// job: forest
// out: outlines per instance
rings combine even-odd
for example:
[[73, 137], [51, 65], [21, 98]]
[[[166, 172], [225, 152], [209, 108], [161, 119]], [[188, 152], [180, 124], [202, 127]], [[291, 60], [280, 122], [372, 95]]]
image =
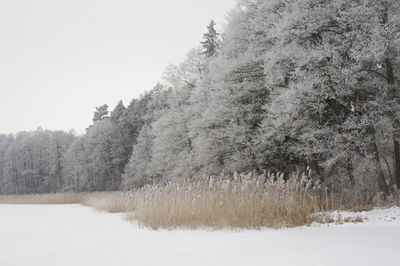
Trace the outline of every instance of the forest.
[[268, 171], [282, 174], [285, 179], [293, 173], [310, 172], [313, 179], [319, 179], [332, 191], [349, 191], [370, 199], [379, 193], [385, 197], [397, 193], [400, 186], [400, 56], [400, 1], [393, 0], [240, 0], [230, 13], [223, 32], [217, 32], [215, 23], [211, 20], [203, 36], [199, 36], [199, 46], [192, 49], [180, 64], [168, 66], [161, 81], [140, 97], [125, 105], [121, 102], [111, 111], [106, 104], [96, 107], [92, 123], [82, 135], [69, 132], [44, 130], [40, 128], [35, 131], [0, 136], [0, 194], [27, 194], [64, 192], [111, 191], [137, 189], [149, 184], [198, 178], [203, 176]]

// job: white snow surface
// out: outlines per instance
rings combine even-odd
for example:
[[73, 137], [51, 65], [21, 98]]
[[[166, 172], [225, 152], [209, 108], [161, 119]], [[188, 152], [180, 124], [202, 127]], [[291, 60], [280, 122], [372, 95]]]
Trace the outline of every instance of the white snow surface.
[[[269, 265], [274, 266], [296, 265], [313, 266], [364, 266], [399, 265], [398, 255], [400, 239], [400, 208], [376, 210], [355, 214], [364, 217], [365, 223], [334, 225], [322, 225], [279, 230], [267, 229], [260, 231], [243, 231], [239, 232], [198, 230], [154, 231], [138, 227], [123, 220], [122, 214], [111, 214], [98, 212], [90, 208], [77, 205], [0, 205], [0, 266], [25, 265], [55, 266], [60, 265], [91, 265], [95, 266], [130, 265], [144, 266], [148, 265], [177, 266], [213, 265], [220, 266], [228, 265], [237, 266]], [[354, 213], [348, 213], [344, 215], [354, 215]]]
[[336, 220], [343, 219], [347, 217], [358, 217], [362, 219], [365, 223], [376, 224], [395, 224], [400, 225], [400, 207], [391, 207], [393, 208], [382, 209], [375, 209], [371, 211], [354, 212], [344, 211], [336, 211], [331, 213], [331, 217]]

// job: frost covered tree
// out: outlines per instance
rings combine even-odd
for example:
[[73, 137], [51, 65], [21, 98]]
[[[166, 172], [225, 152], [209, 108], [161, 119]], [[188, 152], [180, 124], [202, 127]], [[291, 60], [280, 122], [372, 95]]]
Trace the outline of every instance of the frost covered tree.
[[91, 126], [88, 129], [85, 138], [85, 149], [87, 152], [88, 167], [89, 177], [88, 184], [91, 191], [102, 191], [115, 189], [117, 184], [116, 181], [115, 169], [113, 163], [111, 151], [113, 138], [113, 125], [109, 119], [102, 119], [104, 120], [97, 121]]
[[[153, 148], [145, 149], [148, 153], [147, 175], [155, 177], [187, 176], [224, 171], [248, 171], [254, 169], [269, 169], [287, 172], [311, 168], [315, 174], [333, 183], [344, 182], [353, 185], [366, 184], [388, 194], [389, 188], [385, 183], [389, 180], [396, 181], [395, 172], [390, 166], [396, 159], [395, 136], [392, 148], [388, 148], [388, 136], [395, 135], [396, 121], [394, 114], [398, 113], [388, 97], [393, 94], [388, 77], [384, 56], [375, 52], [395, 50], [397, 39], [395, 15], [385, 20], [385, 11], [394, 14], [396, 10], [396, 1], [317, 1], [307, 0], [289, 1], [242, 0], [231, 13], [218, 53], [210, 53], [195, 83], [191, 81], [196, 68], [183, 67], [188, 61], [167, 70], [172, 90], [165, 108], [146, 128], [147, 142]], [[214, 43], [208, 39], [218, 39], [212, 22], [202, 44]], [[371, 169], [365, 174], [359, 165], [369, 165]], [[391, 60], [397, 59], [397, 54], [392, 52]], [[391, 121], [391, 129], [387, 131], [387, 121]], [[366, 40], [377, 40], [377, 44]], [[379, 181], [372, 184], [373, 179]]]
[[[264, 36], [260, 38], [253, 29], [250, 19], [257, 12], [257, 8], [245, 9], [240, 5], [231, 15], [229, 24], [224, 34], [222, 49], [219, 55], [209, 63], [205, 80], [198, 90], [206, 95], [207, 104], [203, 105], [204, 108], [197, 120], [192, 123], [191, 130], [195, 137], [196, 155], [200, 172], [216, 173], [223, 170], [227, 171], [257, 168], [253, 143], [257, 134], [264, 112], [262, 108], [268, 97], [268, 91], [264, 86], [264, 74], [262, 52], [265, 48], [262, 43]], [[254, 44], [249, 40], [254, 39]]]
[[324, 180], [331, 190], [346, 190], [359, 191], [367, 200], [379, 191], [385, 194], [396, 193], [400, 185], [400, 131], [399, 92], [400, 2], [395, 0], [292, 0], [240, 0], [230, 13], [224, 34], [218, 35], [213, 20], [209, 25], [199, 48], [192, 49], [181, 63], [167, 67], [162, 83], [125, 107], [121, 101], [109, 115], [107, 104], [96, 108], [92, 124], [83, 136], [75, 137], [51, 131], [22, 132], [14, 136], [0, 136], [0, 193], [49, 192], [71, 190], [80, 191], [109, 190], [140, 187], [153, 182], [224, 172], [262, 170], [266, 169], [287, 173], [312, 169], [313, 175]]
[[7, 194], [14, 193], [18, 194], [31, 193], [41, 193], [58, 192], [63, 191], [66, 177], [65, 172], [66, 161], [64, 156], [66, 151], [74, 137], [72, 134], [60, 131], [56, 132], [49, 131], [45, 131], [39, 128], [38, 130], [31, 132], [21, 132], [15, 135], [8, 135], [0, 137], [0, 192]]
[[216, 56], [220, 48], [219, 36], [220, 34], [215, 30], [216, 23], [212, 20], [207, 27], [208, 32], [204, 34], [203, 39], [205, 39], [201, 42], [203, 49], [203, 54], [207, 57], [211, 57]]
[[74, 139], [74, 140], [69, 147], [65, 155], [66, 161], [66, 171], [68, 188], [72, 191], [79, 192], [88, 190], [87, 185], [89, 181], [88, 168], [87, 163], [88, 165], [88, 158], [84, 143], [85, 139], [83, 136], [81, 136]]
[[143, 97], [143, 107], [146, 111], [143, 115], [141, 119], [143, 123], [140, 129], [140, 132], [133, 146], [132, 154], [123, 174], [123, 182], [122, 186], [125, 188], [139, 187], [161, 178], [154, 170], [151, 166], [153, 155], [152, 151], [154, 142], [153, 123], [155, 121], [161, 116], [163, 111], [168, 107], [167, 98], [170, 91], [160, 84], [157, 84], [148, 94]]
[[178, 179], [184, 176], [191, 176], [193, 173], [192, 164], [193, 158], [192, 136], [190, 133], [190, 125], [196, 115], [196, 111], [193, 107], [192, 96], [201, 81], [206, 62], [205, 58], [199, 49], [192, 49], [186, 56], [186, 58], [179, 66], [175, 66], [176, 71], [172, 72], [167, 70], [164, 78], [166, 85], [170, 91], [167, 99], [167, 106], [156, 120], [152, 124], [154, 137], [152, 165], [151, 166], [157, 174], [169, 179]]
[[60, 131], [56, 131], [51, 133], [49, 143], [49, 165], [50, 175], [51, 181], [49, 185], [54, 188], [50, 190], [62, 192], [63, 191], [65, 179], [65, 169], [66, 161], [65, 154], [73, 140], [73, 136], [64, 132]]
[[115, 171], [115, 175], [116, 180], [115, 189], [119, 188], [121, 184], [121, 178], [124, 168], [128, 161], [131, 154], [133, 144], [130, 130], [129, 126], [127, 110], [121, 100], [111, 113], [110, 117], [110, 121], [112, 122], [114, 130], [113, 135], [111, 146], [111, 150], [112, 162], [114, 166]]
[[[265, 4], [266, 10], [271, 10], [269, 18], [271, 29], [269, 36], [273, 42], [272, 49], [266, 55], [267, 86], [273, 88], [272, 101], [265, 106], [269, 116], [264, 121], [264, 132], [261, 139], [266, 148], [274, 150], [271, 157], [276, 159], [283, 149], [282, 161], [291, 162], [298, 167], [303, 160], [305, 165], [312, 168], [317, 174], [321, 174], [321, 166], [325, 170], [323, 175], [330, 175], [326, 170], [345, 169], [350, 182], [354, 182], [354, 165], [353, 158], [364, 158], [375, 166], [377, 182], [378, 190], [389, 193], [385, 178], [376, 133], [380, 128], [386, 130], [382, 121], [387, 121], [388, 105], [384, 102], [391, 102], [386, 99], [388, 83], [382, 79], [379, 69], [382, 64], [381, 46], [387, 42], [375, 34], [386, 31], [381, 26], [381, 3], [377, 1], [322, 1], [318, 2], [302, 0], [289, 2], [273, 1]], [[372, 48], [370, 40], [380, 40]]]
[[352, 21], [355, 27], [359, 29], [353, 37], [357, 38], [356, 46], [352, 51], [352, 55], [356, 58], [359, 65], [358, 72], [368, 78], [369, 82], [374, 82], [373, 87], [381, 87], [381, 93], [376, 96], [381, 98], [381, 109], [379, 113], [382, 117], [387, 117], [390, 122], [393, 147], [394, 167], [394, 171], [390, 181], [391, 185], [400, 188], [400, 162], [399, 129], [400, 131], [399, 108], [400, 99], [399, 92], [399, 78], [397, 74], [399, 69], [399, 54], [400, 32], [399, 25], [400, 21], [398, 15], [400, 8], [400, 2], [391, 0], [382, 0], [378, 1], [366, 1], [362, 2], [357, 6], [353, 5], [353, 10], [355, 10], [352, 15], [356, 14], [356, 17], [352, 17]]
[[109, 115], [108, 106], [109, 105], [105, 104], [104, 105], [97, 107], [93, 117], [93, 122], [99, 121], [105, 118]]

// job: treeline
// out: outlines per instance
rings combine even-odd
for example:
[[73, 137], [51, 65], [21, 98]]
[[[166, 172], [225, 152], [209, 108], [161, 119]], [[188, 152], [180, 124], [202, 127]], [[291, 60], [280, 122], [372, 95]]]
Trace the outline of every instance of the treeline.
[[112, 190], [137, 187], [162, 180], [193, 178], [203, 175], [267, 169], [287, 173], [309, 169], [333, 189], [347, 190], [356, 189], [365, 194], [380, 192], [389, 194], [400, 188], [399, 52], [400, 44], [400, 3], [396, 0], [268, 0], [241, 0], [230, 13], [227, 26], [222, 36], [215, 31], [215, 24], [211, 22], [199, 48], [193, 49], [181, 64], [168, 67], [162, 83], [126, 107], [121, 103], [109, 114], [106, 105], [97, 108], [92, 124], [84, 136], [74, 137], [68, 133], [40, 131], [0, 137], [0, 188], [2, 193]]
[[152, 93], [149, 93], [139, 99], [133, 99], [127, 108], [120, 102], [110, 114], [107, 105], [97, 107], [93, 119], [93, 124], [86, 129], [86, 135], [78, 136], [72, 132], [68, 133], [60, 131], [46, 131], [39, 129], [33, 132], [21, 132], [15, 135], [0, 135], [0, 192], [4, 194], [19, 193], [45, 193], [71, 191], [79, 192], [84, 191], [95, 191], [118, 190], [121, 186], [121, 176], [132, 152], [132, 148], [144, 122], [144, 115], [146, 111], [146, 107]]
[[15, 135], [0, 135], [0, 192], [4, 194], [13, 193], [21, 194], [28, 193], [43, 193], [47, 192], [60, 191], [64, 184], [64, 168], [66, 164], [66, 159], [65, 155], [68, 148], [74, 139], [73, 135], [69, 133], [59, 131], [55, 132], [45, 131], [39, 129], [34, 132], [21, 132]]

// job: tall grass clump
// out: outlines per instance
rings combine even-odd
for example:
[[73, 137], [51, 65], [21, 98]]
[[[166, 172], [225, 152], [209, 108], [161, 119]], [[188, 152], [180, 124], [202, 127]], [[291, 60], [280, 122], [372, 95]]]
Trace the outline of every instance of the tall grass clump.
[[312, 213], [326, 210], [331, 203], [326, 196], [326, 193], [319, 180], [313, 180], [307, 175], [292, 174], [285, 180], [283, 174], [269, 174], [265, 173], [260, 175], [253, 173], [246, 175], [236, 173], [231, 176], [205, 177], [199, 180], [189, 180], [177, 182], [170, 182], [145, 187], [134, 193], [136, 209], [134, 213], [130, 215], [130, 219], [135, 220], [141, 225], [156, 229], [196, 228], [231, 229], [259, 229], [265, 227], [279, 228], [284, 227], [292, 227], [306, 224], [310, 222]]

